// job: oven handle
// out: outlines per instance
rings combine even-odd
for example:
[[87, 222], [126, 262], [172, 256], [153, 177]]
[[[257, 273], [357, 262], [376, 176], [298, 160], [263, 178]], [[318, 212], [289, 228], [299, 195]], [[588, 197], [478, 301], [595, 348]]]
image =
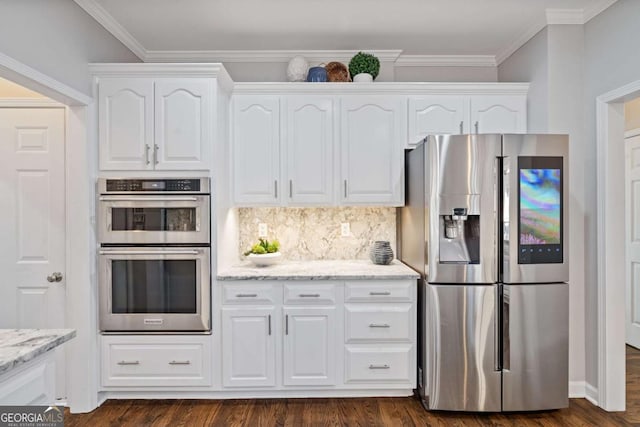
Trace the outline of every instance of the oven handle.
[[151, 202], [160, 201], [164, 202], [185, 201], [198, 201], [198, 197], [172, 196], [155, 197], [147, 196], [100, 196], [99, 199], [101, 201], [134, 201]]
[[156, 251], [134, 250], [129, 251], [125, 250], [100, 250], [99, 253], [101, 255], [197, 255], [202, 252], [198, 250], [164, 250]]

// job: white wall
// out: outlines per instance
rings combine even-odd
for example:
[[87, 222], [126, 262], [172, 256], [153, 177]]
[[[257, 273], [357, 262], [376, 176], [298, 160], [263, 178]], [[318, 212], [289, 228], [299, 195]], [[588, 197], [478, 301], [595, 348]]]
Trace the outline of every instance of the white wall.
[[582, 114], [583, 81], [582, 77], [584, 34], [582, 25], [550, 25], [541, 31], [499, 66], [498, 71], [499, 80], [504, 82], [517, 81], [530, 81], [530, 89], [528, 100], [528, 132], [569, 134], [570, 146], [569, 169], [569, 205], [570, 227], [569, 231], [570, 293], [569, 316], [570, 320], [569, 371], [569, 380], [575, 384], [579, 384], [585, 380], [585, 246], [584, 229], [585, 210], [584, 177], [584, 138]]
[[[585, 25], [585, 114], [584, 118], [585, 128], [585, 189], [596, 189], [596, 97], [600, 95], [640, 79], [640, 55], [638, 55], [638, 40], [640, 40], [640, 26], [638, 20], [640, 16], [640, 0], [619, 0]], [[596, 231], [596, 191], [586, 191], [586, 225], [587, 239], [585, 243], [587, 250], [586, 290], [587, 294], [586, 320], [587, 340], [586, 344], [587, 364], [587, 382], [597, 386], [597, 332]]]
[[87, 95], [91, 95], [87, 64], [91, 62], [139, 62], [137, 57], [71, 0], [1, 0], [0, 5], [0, 52], [5, 54]]
[[524, 45], [503, 62], [498, 68], [498, 82], [530, 82], [530, 86], [527, 101], [527, 126], [529, 132], [543, 132], [548, 129], [548, 88], [549, 82], [548, 75], [549, 71], [548, 62], [548, 35], [547, 28], [544, 28]]
[[[497, 67], [414, 67], [394, 66], [392, 62], [382, 62], [379, 75], [375, 81], [395, 81], [406, 82], [421, 81], [444, 82], [497, 82]], [[281, 62], [275, 62], [269, 63], [225, 62], [224, 65], [233, 80], [239, 82], [282, 82], [287, 81], [286, 73], [287, 63]], [[310, 62], [310, 66], [319, 65]]]

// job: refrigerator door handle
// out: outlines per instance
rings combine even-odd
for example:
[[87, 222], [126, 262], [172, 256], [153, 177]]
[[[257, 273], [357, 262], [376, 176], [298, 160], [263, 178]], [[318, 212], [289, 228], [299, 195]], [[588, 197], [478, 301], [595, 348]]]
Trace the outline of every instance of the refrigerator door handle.
[[501, 320], [502, 302], [502, 285], [498, 284], [496, 288], [495, 296], [494, 317], [494, 371], [502, 371], [502, 347], [501, 330], [502, 324]]
[[503, 286], [502, 299], [502, 370], [510, 370], [510, 327], [509, 323], [510, 319], [510, 294], [508, 286]]

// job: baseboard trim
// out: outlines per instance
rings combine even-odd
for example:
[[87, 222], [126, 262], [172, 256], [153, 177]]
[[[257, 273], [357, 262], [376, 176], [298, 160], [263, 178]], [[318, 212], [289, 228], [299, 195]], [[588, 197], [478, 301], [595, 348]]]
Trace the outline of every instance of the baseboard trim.
[[569, 398], [585, 398], [586, 396], [586, 382], [584, 381], [570, 381], [569, 384]]
[[591, 403], [596, 406], [600, 406], [598, 404], [598, 389], [592, 385], [587, 383], [586, 384], [586, 393], [585, 398]]

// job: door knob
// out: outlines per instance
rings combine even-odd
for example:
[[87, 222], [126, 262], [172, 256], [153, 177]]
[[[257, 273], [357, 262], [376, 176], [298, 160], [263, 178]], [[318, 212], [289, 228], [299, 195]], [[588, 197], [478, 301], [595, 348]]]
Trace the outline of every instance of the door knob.
[[62, 281], [63, 276], [62, 273], [58, 272], [55, 272], [50, 275], [47, 276], [47, 281], [50, 282], [58, 282]]

